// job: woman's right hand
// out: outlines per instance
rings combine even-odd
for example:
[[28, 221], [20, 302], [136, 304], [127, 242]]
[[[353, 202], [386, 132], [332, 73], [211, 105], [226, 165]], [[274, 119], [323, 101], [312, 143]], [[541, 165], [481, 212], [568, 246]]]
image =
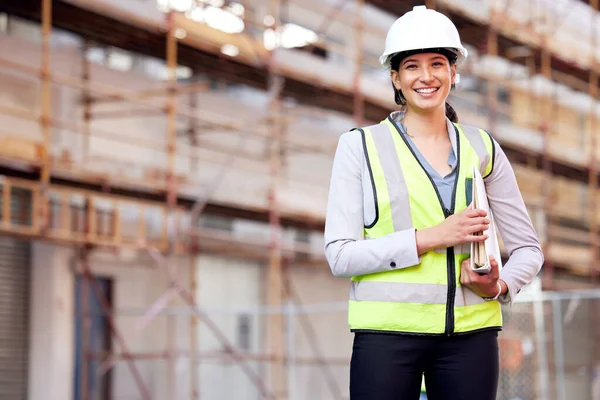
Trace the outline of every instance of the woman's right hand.
[[437, 248], [444, 248], [451, 247], [465, 243], [478, 242], [485, 241], [489, 235], [476, 235], [488, 229], [490, 222], [485, 211], [480, 209], [472, 209], [468, 208], [456, 214], [451, 215], [441, 223], [433, 227], [417, 231], [417, 248], [419, 254]]
[[466, 243], [485, 241], [488, 235], [475, 235], [488, 229], [490, 222], [485, 211], [481, 209], [475, 209], [467, 208], [461, 212], [450, 216], [443, 222], [435, 227], [437, 229], [444, 247], [450, 247]]

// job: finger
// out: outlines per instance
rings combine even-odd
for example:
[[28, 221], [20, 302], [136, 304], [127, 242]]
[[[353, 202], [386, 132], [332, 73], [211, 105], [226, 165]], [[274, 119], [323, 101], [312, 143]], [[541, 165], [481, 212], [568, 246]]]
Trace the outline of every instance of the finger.
[[493, 255], [490, 255], [489, 258], [491, 267], [491, 271], [490, 275], [495, 279], [498, 279], [499, 275], [499, 265]]
[[471, 209], [466, 212], [466, 215], [470, 217], [483, 217], [487, 216], [487, 212], [485, 210], [476, 208], [477, 209]]
[[487, 231], [489, 229], [489, 225], [483, 224], [477, 224], [479, 225], [474, 225], [466, 227], [467, 233], [475, 233]]
[[476, 272], [471, 268], [470, 259], [467, 260], [470, 262], [461, 264], [461, 278], [463, 278], [465, 286], [466, 285], [470, 285], [476, 283], [477, 279], [479, 278], [479, 274]]
[[473, 286], [482, 286], [488, 284], [489, 284], [490, 274], [481, 274], [474, 271], [470, 271], [469, 278], [470, 282], [468, 283]]
[[467, 224], [474, 225], [489, 225], [490, 221], [488, 218], [482, 217], [471, 217], [467, 219]]
[[470, 268], [470, 258], [466, 258], [461, 264], [461, 274], [465, 273], [465, 275]]
[[469, 266], [470, 262], [470, 257], [466, 259], [461, 262], [461, 269], [465, 267]]
[[469, 271], [470, 267], [467, 265], [463, 264], [461, 264], [461, 268], [460, 281], [461, 285], [467, 285], [470, 283], [469, 278]]
[[488, 239], [489, 236], [484, 234], [485, 235], [477, 235], [469, 234], [465, 236], [465, 241], [468, 242], [482, 242]]
[[472, 203], [467, 207], [467, 208], [456, 214], [457, 215], [463, 215], [468, 216], [473, 215], [478, 213], [477, 209], [474, 209]]

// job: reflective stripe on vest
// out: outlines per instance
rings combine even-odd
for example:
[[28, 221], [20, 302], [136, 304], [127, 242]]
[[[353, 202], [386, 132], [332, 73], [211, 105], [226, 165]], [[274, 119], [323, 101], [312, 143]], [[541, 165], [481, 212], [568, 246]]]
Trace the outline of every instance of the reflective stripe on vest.
[[[502, 326], [501, 308], [497, 301], [487, 302], [459, 283], [460, 263], [469, 257], [469, 245], [451, 248], [436, 249], [423, 254], [418, 265], [391, 271], [353, 277], [349, 305], [349, 325], [352, 330], [376, 330], [430, 334], [449, 334]], [[492, 173], [494, 152], [492, 139], [486, 132], [477, 128], [455, 124], [457, 167], [457, 174], [450, 210], [446, 210], [433, 181], [419, 161], [393, 121], [389, 118], [378, 124], [361, 130], [364, 152], [375, 196], [376, 216], [372, 224], [365, 227], [365, 239], [373, 239], [406, 229], [421, 229], [439, 224], [452, 213], [464, 210], [467, 206], [467, 180], [472, 179], [471, 166], [477, 166], [484, 177]]]

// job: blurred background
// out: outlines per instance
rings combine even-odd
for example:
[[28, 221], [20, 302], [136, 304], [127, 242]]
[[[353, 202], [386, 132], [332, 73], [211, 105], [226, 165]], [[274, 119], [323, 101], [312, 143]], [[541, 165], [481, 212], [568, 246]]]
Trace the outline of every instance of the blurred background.
[[[339, 135], [355, 127], [376, 123], [396, 108], [388, 73], [376, 64], [390, 24], [421, 1], [341, 0], [1, 0], [0, 9], [0, 395], [2, 400], [239, 399], [347, 399], [352, 336], [346, 322], [348, 280], [333, 278], [323, 255], [323, 230], [331, 165]], [[488, 129], [509, 156], [547, 259], [540, 274], [504, 311], [505, 327], [500, 336], [501, 370], [498, 400], [600, 400], [600, 280], [597, 195], [600, 124], [598, 104], [600, 42], [598, 0], [434, 0], [424, 2], [451, 17], [471, 55], [460, 69], [461, 79], [450, 99], [462, 122]]]

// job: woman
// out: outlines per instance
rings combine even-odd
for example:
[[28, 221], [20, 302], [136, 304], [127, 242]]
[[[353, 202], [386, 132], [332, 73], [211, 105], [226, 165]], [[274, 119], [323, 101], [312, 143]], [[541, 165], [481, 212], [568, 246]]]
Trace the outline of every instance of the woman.
[[[348, 325], [355, 334], [350, 369], [350, 395], [353, 400], [418, 399], [423, 376], [429, 400], [490, 400], [496, 397], [499, 368], [497, 335], [502, 326], [501, 303], [510, 303], [522, 287], [531, 282], [543, 263], [542, 251], [518, 188], [512, 168], [498, 143], [486, 131], [457, 123], [457, 114], [445, 101], [457, 81], [456, 66], [468, 56], [456, 28], [444, 15], [422, 7], [416, 7], [395, 22], [389, 30], [381, 63], [390, 70], [396, 101], [402, 107], [379, 124], [345, 133], [340, 138], [333, 165], [325, 231], [325, 253], [334, 276], [351, 278]], [[497, 261], [490, 257], [491, 273], [480, 275], [469, 267], [470, 243], [486, 240], [484, 233], [490, 222], [484, 210], [472, 209], [469, 187], [475, 165], [483, 175], [490, 207], [510, 258], [500, 272]]]

